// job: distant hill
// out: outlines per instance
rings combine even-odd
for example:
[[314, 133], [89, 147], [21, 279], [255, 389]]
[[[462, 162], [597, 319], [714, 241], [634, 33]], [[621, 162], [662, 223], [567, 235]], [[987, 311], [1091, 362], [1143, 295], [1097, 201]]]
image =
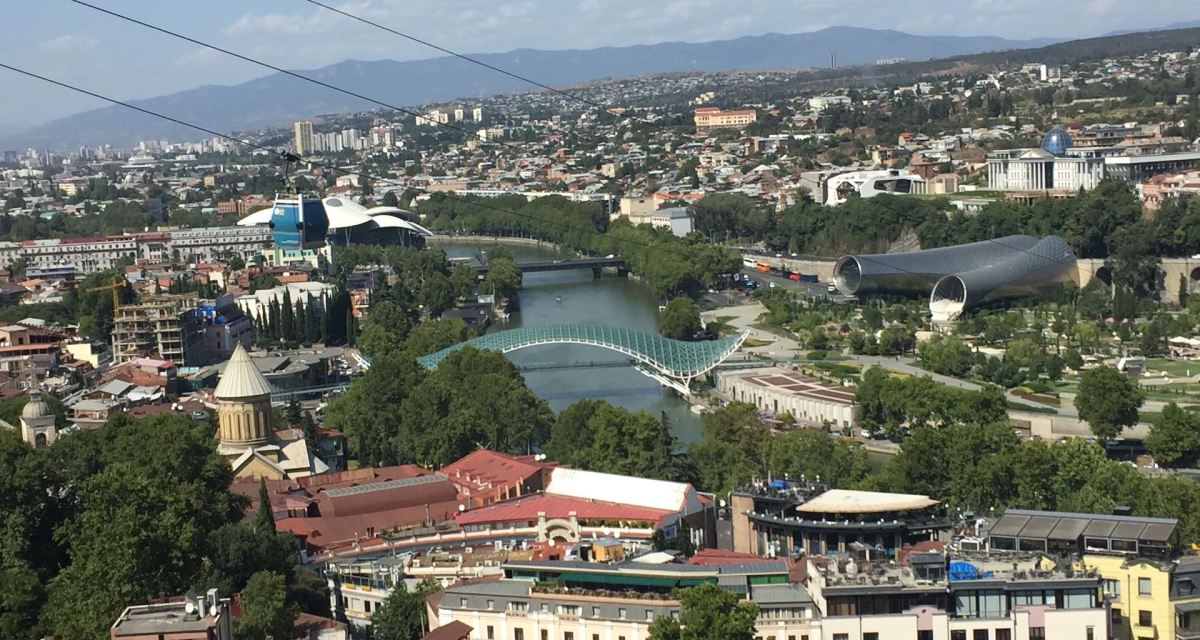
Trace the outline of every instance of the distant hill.
[[[771, 34], [700, 43], [671, 42], [652, 45], [553, 51], [525, 49], [496, 54], [480, 54], [473, 56], [493, 65], [549, 84], [563, 86], [597, 79], [682, 71], [709, 71], [828, 67], [831, 53], [836, 55], [839, 66], [869, 64], [884, 58], [923, 60], [980, 52], [1039, 47], [1055, 40], [1010, 40], [997, 37], [919, 36], [897, 31], [836, 27], [805, 34]], [[378, 106], [277, 73], [233, 86], [208, 86], [134, 102], [140, 106], [223, 132], [274, 126], [315, 115], [374, 109]], [[444, 57], [417, 61], [348, 61], [300, 73], [399, 107], [463, 98], [482, 97], [534, 87], [456, 58]], [[0, 149], [18, 149], [33, 146], [59, 148], [103, 144], [128, 146], [141, 139], [197, 140], [207, 136], [115, 105], [73, 115], [0, 139]]]
[[1123, 35], [1140, 32], [1163, 31], [1195, 28], [1200, 27], [1200, 20], [1181, 22], [1175, 23], [1160, 27], [1130, 30], [1121, 30], [1109, 32], [1100, 37], [1107, 37]]

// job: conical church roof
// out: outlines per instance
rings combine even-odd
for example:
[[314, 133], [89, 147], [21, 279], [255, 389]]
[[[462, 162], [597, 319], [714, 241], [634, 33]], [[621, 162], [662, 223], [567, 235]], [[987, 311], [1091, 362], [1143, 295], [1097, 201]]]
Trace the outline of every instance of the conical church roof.
[[272, 393], [272, 387], [259, 370], [254, 365], [245, 349], [239, 344], [225, 367], [215, 391], [215, 399], [237, 399], [268, 395]]

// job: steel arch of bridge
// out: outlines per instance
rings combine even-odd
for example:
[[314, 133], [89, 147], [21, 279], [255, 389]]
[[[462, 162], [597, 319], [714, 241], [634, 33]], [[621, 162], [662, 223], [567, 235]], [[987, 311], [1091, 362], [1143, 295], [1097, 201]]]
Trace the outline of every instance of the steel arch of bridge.
[[691, 381], [707, 372], [729, 357], [741, 346], [748, 334], [740, 333], [716, 340], [691, 342], [671, 339], [652, 333], [630, 329], [595, 325], [547, 325], [526, 327], [486, 334], [419, 358], [418, 363], [427, 368], [434, 368], [449, 354], [467, 345], [507, 353], [529, 347], [552, 344], [575, 344], [600, 347], [621, 353], [635, 360], [642, 372], [659, 381], [686, 394]]

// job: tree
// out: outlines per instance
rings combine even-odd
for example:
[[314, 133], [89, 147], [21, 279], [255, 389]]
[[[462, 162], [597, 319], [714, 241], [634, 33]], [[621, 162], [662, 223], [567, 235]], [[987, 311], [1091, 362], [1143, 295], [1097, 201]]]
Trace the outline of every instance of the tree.
[[862, 480], [867, 474], [867, 454], [859, 444], [832, 437], [820, 430], [808, 428], [797, 428], [773, 437], [769, 447], [769, 465], [775, 474], [795, 479], [803, 476], [809, 479], [819, 478], [835, 487], [849, 487]]
[[632, 412], [600, 400], [587, 399], [575, 403], [562, 412], [551, 426], [549, 438], [543, 447], [543, 452], [551, 458], [577, 467], [600, 472], [664, 479], [678, 479], [681, 470], [674, 454], [676, 442], [667, 425], [644, 412]]
[[1087, 421], [1096, 437], [1105, 440], [1113, 439], [1118, 436], [1123, 428], [1136, 424], [1139, 418], [1138, 410], [1144, 401], [1143, 394], [1132, 379], [1111, 367], [1106, 366], [1085, 371], [1082, 376], [1079, 388], [1074, 403], [1080, 418]]
[[372, 637], [376, 640], [418, 640], [426, 631], [425, 601], [430, 594], [437, 590], [437, 585], [429, 580], [419, 585], [416, 591], [409, 591], [404, 582], [399, 582], [372, 617]]
[[670, 300], [658, 317], [658, 329], [663, 336], [679, 340], [696, 340], [703, 330], [698, 308], [692, 300], [685, 296], [680, 296]]
[[236, 624], [236, 634], [239, 640], [281, 639], [293, 637], [294, 620], [298, 611], [296, 607], [288, 604], [284, 576], [268, 571], [259, 571], [251, 576], [239, 595], [238, 600], [242, 614]]
[[399, 201], [396, 195], [395, 191], [388, 191], [382, 196], [381, 205], [387, 207], [399, 207]]
[[400, 350], [413, 325], [412, 318], [397, 304], [391, 300], [383, 300], [373, 305], [369, 315], [356, 342], [356, 346], [369, 357], [375, 357]]
[[755, 624], [759, 609], [756, 604], [741, 599], [735, 594], [712, 583], [706, 583], [697, 586], [683, 589], [678, 592], [680, 611], [678, 620], [668, 616], [657, 617], [649, 629], [649, 639], [654, 640], [752, 640], [755, 636]]
[[768, 463], [767, 454], [769, 446], [769, 428], [759, 419], [756, 407], [746, 403], [733, 402], [706, 414], [702, 417], [702, 434], [700, 439], [689, 446], [689, 455], [693, 472], [693, 483], [704, 490], [723, 494], [749, 481], [757, 474], [765, 472]]
[[1172, 402], [1165, 406], [1161, 414], [1153, 423], [1144, 444], [1149, 452], [1154, 456], [1156, 462], [1165, 466], [1190, 466], [1194, 464], [1200, 451], [1200, 415], [1180, 408], [1176, 403]]

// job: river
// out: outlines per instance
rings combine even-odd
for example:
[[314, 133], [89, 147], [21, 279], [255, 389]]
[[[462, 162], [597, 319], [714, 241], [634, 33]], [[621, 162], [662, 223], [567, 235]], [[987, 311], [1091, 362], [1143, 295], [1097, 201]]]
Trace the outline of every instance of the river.
[[[656, 332], [658, 299], [648, 286], [635, 280], [608, 275], [595, 279], [590, 270], [525, 274], [519, 298], [519, 309], [505, 322], [494, 323], [490, 331], [551, 324], [600, 324]], [[594, 397], [631, 410], [666, 416], [677, 439], [683, 444], [698, 440], [700, 433], [700, 418], [691, 412], [686, 402], [651, 379], [627, 367], [566, 368], [523, 372], [527, 385], [557, 412], [581, 399]], [[628, 359], [620, 354], [601, 348], [582, 345], [557, 344], [526, 348], [510, 354], [512, 361], [522, 367], [620, 362]], [[518, 262], [572, 257], [549, 248], [517, 244], [504, 244]], [[449, 257], [476, 257], [492, 245], [445, 242], [438, 241], [430, 247], [444, 250]]]

